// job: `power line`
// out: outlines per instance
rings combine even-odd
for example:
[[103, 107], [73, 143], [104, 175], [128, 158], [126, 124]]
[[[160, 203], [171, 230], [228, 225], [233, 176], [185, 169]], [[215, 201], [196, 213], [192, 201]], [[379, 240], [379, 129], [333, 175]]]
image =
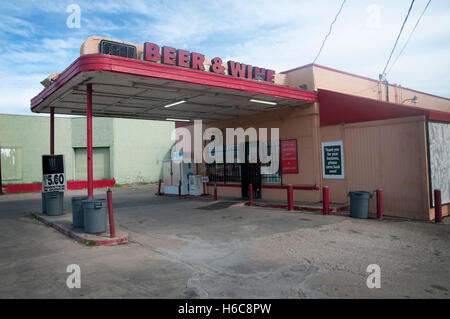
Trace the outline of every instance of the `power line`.
[[391, 70], [396, 63], [399, 58], [402, 54], [410, 40], [418, 25], [420, 21], [428, 7], [431, 2], [431, 0], [429, 0], [423, 11], [418, 19], [418, 20], [410, 34], [407, 40], [402, 48], [400, 52], [394, 61], [389, 69], [386, 74], [390, 73]]
[[393, 54], [404, 27], [407, 21], [413, 6], [415, 0], [412, 0], [407, 14], [402, 25], [399, 33], [396, 40], [393, 48], [391, 52], [385, 67], [384, 68], [383, 73], [382, 71], [381, 76], [385, 76], [385, 72], [387, 67], [388, 66]]
[[346, 1], [347, 0], [343, 0], [342, 4], [341, 4], [340, 8], [330, 26], [328, 33], [325, 37], [323, 41], [319, 51], [317, 55], [312, 63], [314, 64], [320, 55], [323, 48], [328, 37], [331, 33], [332, 32], [332, 28], [334, 24], [337, 20], [338, 16], [339, 16]]

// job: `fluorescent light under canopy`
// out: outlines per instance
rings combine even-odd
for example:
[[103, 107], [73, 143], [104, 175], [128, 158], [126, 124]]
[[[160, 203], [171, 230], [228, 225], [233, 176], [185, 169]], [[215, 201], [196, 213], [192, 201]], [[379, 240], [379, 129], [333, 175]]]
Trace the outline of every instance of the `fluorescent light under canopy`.
[[183, 122], [190, 122], [190, 120], [186, 119], [180, 119], [170, 118], [166, 118], [167, 121]]
[[166, 108], [181, 104], [186, 103], [186, 100], [180, 100], [182, 101], [173, 102], [175, 103], [168, 104], [164, 106]]
[[250, 102], [257, 103], [272, 105], [277, 105], [277, 102], [267, 101], [255, 99], [249, 99]]

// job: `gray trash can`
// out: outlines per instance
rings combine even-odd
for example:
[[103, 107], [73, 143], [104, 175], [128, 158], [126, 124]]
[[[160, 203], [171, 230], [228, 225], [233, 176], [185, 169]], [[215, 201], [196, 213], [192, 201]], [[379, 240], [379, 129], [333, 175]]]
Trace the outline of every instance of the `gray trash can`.
[[369, 205], [369, 199], [373, 197], [372, 193], [365, 191], [351, 191], [347, 194], [350, 198], [350, 216], [356, 218], [363, 218], [367, 219], [368, 217]]
[[72, 197], [71, 201], [72, 203], [72, 227], [77, 228], [83, 228], [84, 226], [84, 218], [83, 213], [82, 202], [83, 200], [87, 200], [89, 198], [86, 196], [79, 196], [77, 197]]
[[84, 223], [84, 233], [101, 233], [106, 232], [107, 226], [107, 203], [106, 199], [89, 199], [87, 200], [83, 200], [82, 203]]
[[45, 213], [50, 216], [55, 216], [64, 214], [63, 213], [63, 206], [64, 192], [61, 192], [57, 191], [55, 192], [49, 192], [45, 193], [44, 200], [45, 198]]

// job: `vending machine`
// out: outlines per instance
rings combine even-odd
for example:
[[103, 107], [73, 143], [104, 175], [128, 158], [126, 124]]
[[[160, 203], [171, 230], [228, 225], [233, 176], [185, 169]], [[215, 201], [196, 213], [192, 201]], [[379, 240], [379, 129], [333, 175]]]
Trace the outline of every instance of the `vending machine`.
[[167, 194], [178, 194], [179, 184], [181, 180], [181, 195], [189, 195], [189, 177], [196, 174], [196, 165], [192, 163], [185, 163], [178, 160], [163, 160], [163, 171], [164, 193]]

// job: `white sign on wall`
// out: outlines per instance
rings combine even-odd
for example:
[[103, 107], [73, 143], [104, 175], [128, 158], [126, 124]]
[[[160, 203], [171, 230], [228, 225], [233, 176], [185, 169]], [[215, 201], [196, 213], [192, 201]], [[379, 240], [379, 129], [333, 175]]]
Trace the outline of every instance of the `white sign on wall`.
[[322, 142], [322, 159], [323, 179], [345, 179], [344, 165], [344, 161], [343, 140], [338, 141]]

